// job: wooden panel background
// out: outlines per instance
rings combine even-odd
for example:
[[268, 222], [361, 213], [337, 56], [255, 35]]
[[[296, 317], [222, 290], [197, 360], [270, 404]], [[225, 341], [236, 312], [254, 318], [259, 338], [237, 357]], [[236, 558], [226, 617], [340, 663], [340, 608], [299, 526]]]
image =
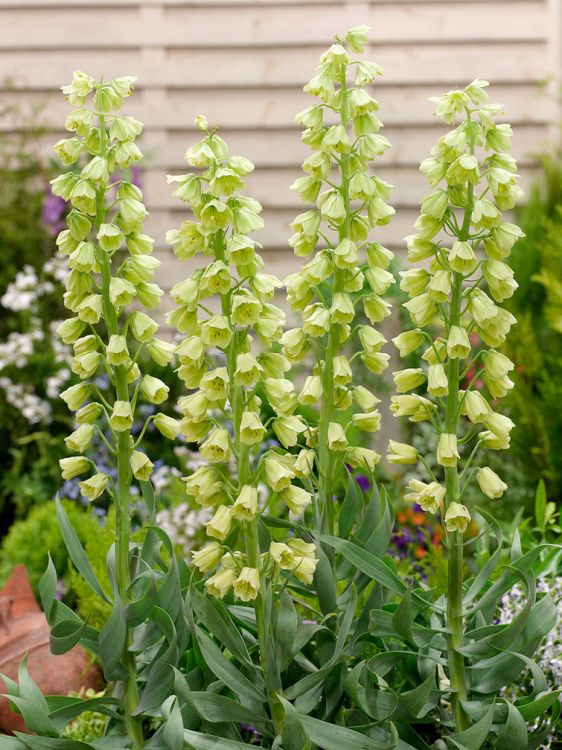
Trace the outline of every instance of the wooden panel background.
[[70, 80], [72, 69], [81, 68], [96, 76], [138, 75], [138, 89], [127, 109], [146, 124], [143, 145], [147, 157], [143, 180], [150, 215], [148, 229], [155, 236], [163, 263], [159, 281], [167, 288], [177, 276], [177, 265], [163, 243], [164, 231], [180, 222], [185, 208], [171, 197], [164, 174], [184, 171], [183, 152], [196, 137], [192, 119], [199, 112], [221, 128], [233, 151], [247, 156], [258, 165], [248, 188], [263, 204], [266, 227], [260, 237], [271, 272], [283, 275], [296, 268], [291, 251], [287, 248], [288, 224], [301, 205], [288, 188], [308, 150], [301, 145], [293, 115], [309, 103], [301, 89], [333, 35], [357, 23], [367, 23], [374, 29], [369, 55], [387, 70], [374, 92], [393, 147], [380, 161], [379, 174], [397, 186], [392, 197], [399, 214], [378, 236], [397, 249], [411, 228], [424, 186], [416, 167], [442, 129], [433, 121], [429, 97], [478, 77], [492, 81], [491, 96], [505, 105], [506, 119], [515, 126], [515, 154], [521, 160], [523, 185], [528, 184], [533, 168], [532, 154], [559, 113], [553, 102], [538, 95], [539, 84], [547, 75], [558, 75], [560, 64], [560, 0], [279, 0], [96, 0], [0, 0], [0, 81], [10, 79], [14, 87], [2, 95], [5, 102], [38, 102], [44, 105], [44, 117], [52, 131], [45, 140], [44, 149], [59, 135], [68, 107], [57, 88]]

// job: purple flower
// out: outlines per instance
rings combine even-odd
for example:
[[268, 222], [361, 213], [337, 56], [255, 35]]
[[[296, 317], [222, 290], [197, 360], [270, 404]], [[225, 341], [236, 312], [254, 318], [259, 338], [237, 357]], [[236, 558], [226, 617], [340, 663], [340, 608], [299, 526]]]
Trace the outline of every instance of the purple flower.
[[42, 220], [53, 235], [59, 233], [65, 224], [62, 220], [65, 210], [65, 202], [61, 197], [53, 195], [49, 186], [45, 191], [45, 195], [42, 208]]
[[356, 476], [356, 481], [358, 485], [363, 492], [367, 492], [371, 486], [371, 482], [370, 481], [366, 476], [360, 474]]

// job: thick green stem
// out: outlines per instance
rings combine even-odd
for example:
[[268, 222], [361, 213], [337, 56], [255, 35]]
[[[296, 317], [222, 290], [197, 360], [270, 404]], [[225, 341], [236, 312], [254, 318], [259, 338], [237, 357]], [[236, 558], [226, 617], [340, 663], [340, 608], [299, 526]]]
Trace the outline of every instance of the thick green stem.
[[[130, 467], [131, 441], [130, 431], [118, 433], [117, 444], [116, 541], [116, 583], [119, 597], [123, 608], [127, 607], [131, 580], [129, 553], [130, 531], [130, 490], [132, 475]], [[130, 634], [127, 628], [122, 660], [128, 674], [123, 683], [123, 698], [124, 718], [127, 734], [131, 739], [134, 750], [139, 750], [144, 743], [144, 738], [141, 717], [133, 715], [139, 700], [136, 663], [134, 655], [129, 652]], [[106, 252], [100, 251], [100, 262], [102, 282], [101, 287], [104, 315], [109, 335], [119, 334], [119, 324], [117, 312], [110, 299], [109, 290], [111, 276], [110, 261]], [[120, 366], [114, 368], [116, 396], [118, 400], [129, 401], [129, 390], [126, 367]], [[102, 186], [96, 193], [96, 226], [97, 230], [105, 221], [105, 190]], [[106, 134], [104, 117], [100, 114], [100, 155], [104, 156], [106, 152]]]
[[[448, 656], [451, 687], [456, 730], [462, 731], [470, 726], [470, 720], [461, 704], [468, 699], [468, 692], [466, 668], [464, 657], [460, 651], [464, 641], [463, 596], [464, 568], [464, 550], [462, 533], [455, 531], [448, 534], [448, 596], [447, 600]], [[458, 358], [448, 358], [447, 368], [448, 392], [445, 416], [445, 428], [447, 433], [456, 435], [458, 430], [459, 413], [460, 363]], [[461, 321], [462, 293], [463, 277], [461, 273], [454, 273], [452, 293], [448, 323], [448, 333], [452, 326], [458, 326]], [[452, 502], [458, 502], [460, 498], [460, 486], [458, 466], [445, 467], [446, 497], [447, 508]], [[463, 222], [458, 235], [459, 241], [468, 241], [474, 203], [474, 186], [469, 182], [467, 189], [467, 201], [464, 212]], [[474, 154], [474, 135], [470, 130], [469, 141], [470, 154]], [[470, 113], [466, 114], [470, 123]]]
[[[260, 663], [276, 737], [282, 735], [284, 721], [284, 710], [277, 697], [282, 688], [280, 673], [273, 656], [273, 644], [271, 635], [270, 616], [271, 606], [267, 607], [270, 590], [263, 574], [259, 541], [258, 516], [244, 524], [245, 543], [248, 566], [259, 570], [260, 588], [254, 603], [259, 649]], [[235, 384], [234, 375], [236, 368], [236, 355], [240, 341], [234, 335], [227, 351], [227, 364], [230, 386], [230, 397], [233, 431], [234, 452], [236, 463], [239, 489], [252, 482], [249, 447], [243, 444], [240, 439], [240, 427], [244, 403], [244, 390]], [[225, 248], [224, 235], [219, 235], [215, 245], [215, 254], [218, 259], [225, 261]], [[224, 315], [230, 319], [231, 311], [231, 299], [229, 293], [221, 296], [221, 308]]]
[[[322, 519], [322, 531], [333, 536], [336, 532], [335, 510], [333, 501], [334, 489], [334, 456], [329, 447], [328, 438], [329, 425], [334, 415], [334, 374], [333, 359], [338, 355], [340, 344], [337, 329], [332, 326], [329, 331], [322, 375], [322, 386], [323, 392], [321, 413], [319, 423], [319, 446], [318, 450], [319, 494]], [[340, 242], [348, 236], [351, 217], [349, 187], [349, 154], [342, 154], [340, 161], [340, 191], [344, 202], [346, 217], [338, 232]], [[349, 122], [347, 81], [347, 68], [343, 66], [340, 81], [341, 88], [340, 111], [340, 124], [347, 130]], [[333, 294], [342, 290], [342, 273], [336, 268], [334, 272]], [[333, 559], [331, 549], [328, 556]]]

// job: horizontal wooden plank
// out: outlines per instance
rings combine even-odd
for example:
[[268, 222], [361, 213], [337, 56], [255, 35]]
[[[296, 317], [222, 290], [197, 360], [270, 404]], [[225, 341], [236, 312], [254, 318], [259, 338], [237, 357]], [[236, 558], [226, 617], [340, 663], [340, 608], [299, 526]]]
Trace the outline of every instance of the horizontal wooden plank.
[[[287, 246], [287, 241], [292, 233], [289, 225], [293, 220], [296, 214], [294, 210], [268, 208], [262, 213], [266, 227], [252, 235], [269, 250], [276, 250]], [[415, 208], [402, 207], [387, 226], [377, 228], [372, 234], [373, 238], [394, 248], [403, 246], [403, 240], [405, 236], [412, 233], [414, 223], [419, 213]], [[163, 244], [166, 230], [177, 227], [188, 217], [184, 206], [180, 205], [177, 210], [153, 210], [147, 220], [146, 227], [148, 232], [156, 241], [159, 245]]]
[[[197, 92], [177, 89], [166, 91], [141, 89], [125, 104], [124, 111], [142, 120], [147, 130], [182, 130], [192, 124], [197, 114], [204, 113], [213, 125], [219, 125], [225, 130], [247, 128], [284, 128], [293, 125], [295, 113], [312, 103], [310, 98], [298, 89], [255, 89], [225, 90], [220, 93], [202, 90]], [[434, 84], [413, 86], [387, 87], [377, 91], [381, 119], [388, 125], [412, 126], [419, 123], [428, 124], [433, 121], [433, 106], [427, 97], [441, 93], [442, 88]], [[557, 116], [557, 108], [554, 100], [539, 96], [536, 85], [495, 85], [490, 87], [491, 100], [501, 102], [505, 106], [506, 118], [510, 123], [542, 124], [553, 121]], [[38, 93], [22, 91], [3, 92], [2, 99], [4, 106], [43, 105], [42, 122], [59, 130], [71, 108], [60, 93]], [[0, 122], [0, 130], [10, 130], [14, 121], [7, 115]]]
[[[270, 208], [292, 210], [295, 214], [305, 209], [299, 197], [290, 187], [295, 179], [302, 176], [303, 172], [295, 167], [288, 169], [259, 169], [248, 178], [245, 193], [259, 200], [266, 210]], [[390, 202], [397, 207], [414, 207], [419, 205], [421, 199], [430, 189], [425, 178], [415, 166], [398, 168], [379, 166], [374, 169], [377, 176], [393, 185], [392, 196]], [[181, 210], [182, 203], [171, 195], [174, 186], [167, 186], [162, 170], [150, 170], [143, 174], [142, 182], [147, 204], [152, 210], [158, 209]], [[520, 171], [520, 184], [525, 191], [536, 175], [536, 170], [525, 168]]]
[[[310, 149], [300, 141], [299, 129], [295, 128], [273, 129], [263, 132], [252, 130], [229, 130], [224, 133], [231, 153], [244, 155], [254, 163], [257, 168], [272, 167], [287, 167], [301, 163], [310, 153]], [[423, 127], [399, 126], [387, 126], [382, 132], [390, 141], [393, 147], [377, 160], [378, 164], [408, 166], [417, 165], [445, 130], [444, 126], [438, 123], [432, 123]], [[151, 169], [160, 169], [167, 172], [181, 173], [187, 169], [183, 156], [186, 148], [198, 140], [198, 132], [173, 130], [169, 132], [164, 142], [152, 148], [147, 146], [147, 167]], [[533, 160], [531, 154], [545, 136], [545, 127], [538, 125], [522, 125], [515, 127], [513, 139], [513, 152], [521, 164], [530, 164]], [[53, 139], [49, 139], [49, 148]]]
[[[47, 51], [35, 49], [0, 52], [0, 79], [10, 79], [16, 86], [36, 90], [54, 90], [71, 79], [72, 69], [83, 69], [98, 79], [102, 74], [106, 80], [118, 75], [135, 74], [140, 87], [210, 89], [265, 87], [302, 87], [313, 74], [322, 48], [303, 48], [291, 54], [279, 46], [262, 49], [215, 50], [211, 49], [167, 49], [154, 60], [140, 49], [113, 49], [106, 51], [85, 48], [71, 52], [60, 49]], [[385, 69], [385, 75], [377, 81], [376, 90], [389, 86], [431, 81], [437, 86], [450, 86], [477, 76], [499, 83], [522, 83], [539, 81], [549, 73], [546, 46], [540, 42], [511, 42], [498, 45], [464, 44], [437, 44], [398, 46], [382, 44], [377, 47], [375, 58]]]
[[470, 2], [445, 4], [441, 2], [425, 3], [414, 2], [382, 5], [343, 3], [279, 5], [243, 5], [236, 7], [206, 5], [189, 7], [169, 6], [113, 5], [109, 19], [105, 8], [87, 7], [76, 2], [70, 14], [67, 8], [37, 7], [31, 11], [24, 6], [17, 9], [0, 6], [0, 24], [11, 33], [0, 38], [0, 48], [35, 47], [45, 48], [139, 46], [226, 47], [266, 46], [280, 44], [290, 47], [329, 42], [335, 33], [341, 33], [354, 24], [367, 23], [373, 28], [374, 43], [424, 42], [439, 40], [459, 41], [480, 40], [543, 39], [547, 36], [546, 4], [529, 1], [518, 3], [516, 14], [505, 13], [505, 3], [491, 0], [484, 7], [479, 3]]

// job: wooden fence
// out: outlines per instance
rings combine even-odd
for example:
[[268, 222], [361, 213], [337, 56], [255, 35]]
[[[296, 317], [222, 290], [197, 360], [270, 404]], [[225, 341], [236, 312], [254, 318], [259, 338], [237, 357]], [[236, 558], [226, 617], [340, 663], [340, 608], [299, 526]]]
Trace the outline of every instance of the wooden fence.
[[[147, 0], [143, 2], [131, 0], [0, 0], [0, 80], [11, 79], [14, 88], [3, 93], [3, 101], [37, 101], [44, 105], [43, 118], [52, 130], [44, 146], [59, 136], [68, 108], [58, 89], [77, 67], [95, 75], [138, 75], [138, 90], [127, 109], [146, 124], [142, 146], [148, 158], [143, 177], [147, 204], [151, 213], [148, 230], [156, 237], [163, 263], [159, 281], [167, 288], [175, 277], [175, 260], [163, 243], [165, 229], [180, 223], [185, 206], [171, 197], [164, 175], [185, 170], [182, 160], [186, 146], [195, 141], [194, 116], [204, 112], [212, 124], [220, 125], [232, 151], [246, 155], [258, 165], [248, 187], [263, 204], [266, 226], [260, 237], [271, 272], [285, 275], [296, 266], [287, 245], [288, 223], [300, 208], [298, 198], [287, 188], [299, 173], [299, 162], [306, 156], [293, 115], [308, 104], [301, 88], [312, 73], [319, 56], [334, 35], [357, 23], [367, 23], [374, 29], [369, 55], [387, 70], [375, 92], [381, 108], [380, 115], [393, 148], [380, 160], [378, 173], [396, 186], [392, 200], [399, 214], [379, 235], [394, 248], [411, 229], [424, 185], [416, 166], [442, 130], [434, 121], [428, 97], [478, 77], [491, 80], [490, 95], [505, 105], [506, 117], [515, 127], [514, 150], [521, 162], [523, 185], [528, 184], [533, 165], [533, 153], [559, 114], [555, 102], [539, 94], [539, 84], [549, 75], [557, 76], [560, 68], [560, 0], [271, 0]], [[1, 127], [14, 127], [6, 120]]]

